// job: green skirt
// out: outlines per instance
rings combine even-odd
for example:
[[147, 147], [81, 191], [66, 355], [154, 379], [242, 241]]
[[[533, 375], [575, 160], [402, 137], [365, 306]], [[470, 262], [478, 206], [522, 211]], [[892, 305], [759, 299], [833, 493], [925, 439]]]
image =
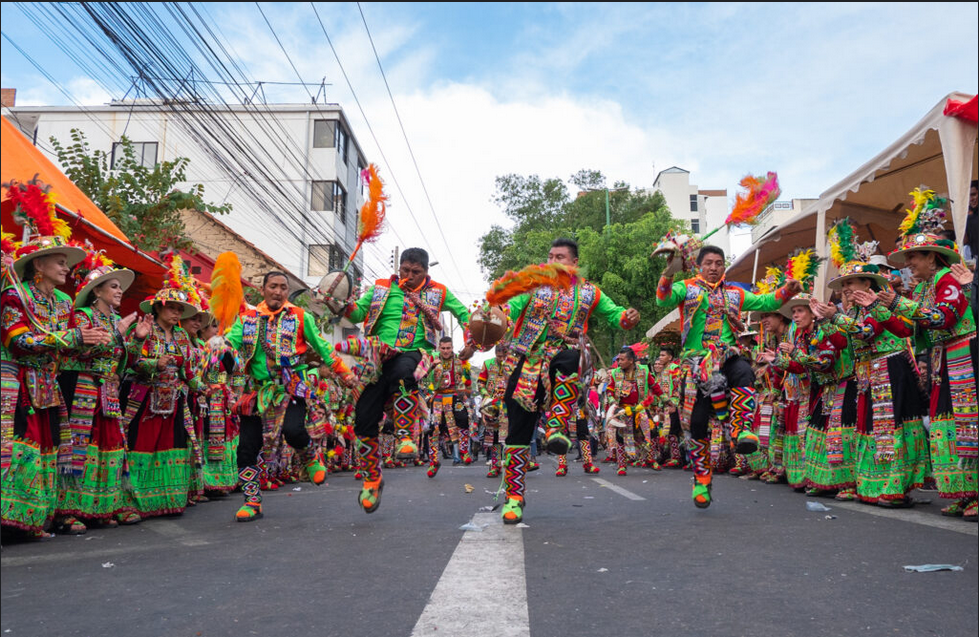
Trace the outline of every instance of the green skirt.
[[900, 500], [912, 490], [921, 486], [930, 471], [930, 465], [926, 434], [921, 419], [899, 424], [894, 433], [894, 457], [889, 460], [878, 460], [875, 456], [877, 449], [877, 441], [873, 434], [858, 433], [856, 437], [857, 453], [857, 496], [861, 501], [875, 503], [882, 499], [887, 500]]
[[8, 526], [31, 532], [43, 531], [45, 524], [54, 517], [58, 498], [56, 477], [57, 471], [57, 451], [53, 449], [42, 452], [39, 444], [26, 439], [13, 439], [11, 463], [2, 476], [2, 524]]
[[186, 506], [192, 473], [194, 469], [192, 455], [187, 448], [175, 448], [153, 452], [129, 452], [130, 476], [133, 495], [138, 513], [143, 517], [156, 516], [183, 512]]
[[119, 513], [135, 512], [135, 505], [130, 490], [129, 480], [124, 471], [126, 451], [122, 449], [100, 450], [97, 444], [89, 444], [83, 475], [79, 477], [74, 475], [59, 475], [60, 487], [59, 491], [58, 510], [59, 515], [70, 515], [91, 519], [108, 519]]
[[207, 440], [203, 441], [204, 451], [203, 455], [205, 459], [203, 468], [204, 486], [205, 490], [226, 493], [230, 493], [237, 488], [238, 480], [237, 453], [238, 439], [236, 435], [232, 440], [221, 443], [222, 452], [221, 459], [217, 461], [207, 460], [210, 456], [209, 452], [211, 443]]
[[929, 445], [934, 476], [940, 496], [944, 498], [975, 498], [977, 493], [977, 468], [960, 467], [960, 460], [956, 450], [956, 425], [950, 412], [932, 418], [930, 428]]

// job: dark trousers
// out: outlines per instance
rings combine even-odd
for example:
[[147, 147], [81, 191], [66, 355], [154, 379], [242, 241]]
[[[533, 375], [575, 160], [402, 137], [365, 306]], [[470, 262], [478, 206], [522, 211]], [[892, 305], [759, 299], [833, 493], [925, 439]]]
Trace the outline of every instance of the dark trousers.
[[[713, 404], [709, 395], [705, 395], [698, 389], [696, 399], [691, 414], [691, 421], [690, 425], [691, 437], [695, 439], [704, 439], [710, 437], [709, 421], [714, 412]], [[728, 388], [743, 387], [754, 387], [755, 375], [748, 360], [740, 356], [736, 356], [725, 362], [721, 369], [721, 373], [726, 377]]]
[[[523, 365], [526, 359], [521, 357], [514, 371], [509, 378], [504, 400], [509, 421], [509, 428], [506, 444], [523, 446], [530, 444], [539, 419], [541, 409], [545, 400], [543, 384], [539, 385], [535, 397], [537, 411], [529, 412], [522, 408], [513, 398]], [[580, 353], [574, 349], [568, 349], [560, 352], [552, 359], [548, 372], [552, 387], [558, 372], [566, 376], [576, 373], [579, 369]]]
[[[261, 416], [256, 415], [240, 417], [240, 429], [237, 459], [239, 469], [257, 464], [258, 456], [263, 446], [263, 424]], [[310, 444], [311, 440], [305, 427], [306, 413], [306, 404], [304, 399], [298, 398], [293, 398], [287, 407], [282, 428], [282, 432], [286, 442], [296, 450], [305, 450]]]
[[405, 352], [397, 355], [382, 365], [380, 378], [365, 388], [356, 406], [354, 432], [359, 437], [371, 438], [379, 436], [379, 424], [383, 416], [385, 404], [391, 396], [400, 391], [402, 381], [406, 390], [411, 391], [418, 387], [413, 375], [421, 357], [420, 352]]

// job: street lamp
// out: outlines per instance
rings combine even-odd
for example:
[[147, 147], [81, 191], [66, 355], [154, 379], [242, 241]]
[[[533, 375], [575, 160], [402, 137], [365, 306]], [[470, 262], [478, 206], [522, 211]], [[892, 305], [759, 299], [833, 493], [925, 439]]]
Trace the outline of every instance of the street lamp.
[[594, 192], [605, 191], [606, 220], [605, 229], [607, 230], [610, 225], [610, 192], [628, 191], [629, 187], [622, 187], [610, 189], [606, 187], [604, 188], [589, 188], [583, 189], [587, 192]]

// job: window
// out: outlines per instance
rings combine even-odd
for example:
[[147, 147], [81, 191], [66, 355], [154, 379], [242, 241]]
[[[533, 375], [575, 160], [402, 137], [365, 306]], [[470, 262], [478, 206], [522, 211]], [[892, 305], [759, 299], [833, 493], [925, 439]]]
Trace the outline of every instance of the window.
[[690, 219], [691, 227], [691, 231], [695, 234], [699, 234], [700, 230], [700, 219]]
[[690, 194], [690, 212], [698, 212], [698, 195], [694, 194]]
[[313, 277], [321, 277], [331, 271], [338, 270], [342, 268], [344, 264], [344, 259], [343, 252], [334, 244], [311, 244], [309, 247], [308, 258], [308, 276]]
[[345, 129], [341, 124], [337, 123], [335, 127], [335, 146], [342, 161], [346, 164], [348, 157], [348, 149], [349, 135]]
[[311, 203], [310, 208], [314, 211], [335, 211], [339, 216], [342, 223], [345, 223], [346, 215], [346, 193], [340, 184], [335, 181], [313, 181], [311, 189]]
[[346, 224], [346, 193], [342, 187], [338, 182], [333, 182], [333, 208], [340, 220], [341, 224]]
[[334, 147], [336, 132], [336, 126], [337, 122], [330, 120], [314, 120], [313, 131], [313, 148], [330, 148]]
[[[134, 142], [132, 145], [137, 164], [147, 168], [153, 168], [157, 163], [158, 143], [154, 142]], [[124, 159], [124, 148], [122, 142], [117, 142], [112, 144], [112, 152], [110, 169], [116, 169], [117, 161]]]
[[328, 181], [313, 181], [311, 193], [311, 210], [316, 211], [324, 211], [332, 209], [332, 182]]
[[362, 177], [367, 167], [364, 162], [362, 158], [358, 158], [357, 166], [358, 170], [357, 177], [359, 181], [361, 189], [361, 195], [364, 197], [367, 197], [368, 185]]

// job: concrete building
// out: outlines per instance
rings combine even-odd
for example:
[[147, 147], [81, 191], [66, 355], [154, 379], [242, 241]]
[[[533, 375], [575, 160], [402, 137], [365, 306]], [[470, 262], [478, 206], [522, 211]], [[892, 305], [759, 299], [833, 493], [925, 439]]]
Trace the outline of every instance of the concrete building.
[[[206, 201], [217, 204], [231, 203], [234, 210], [219, 221], [312, 286], [329, 270], [344, 263], [355, 243], [359, 209], [365, 200], [359, 173], [369, 164], [338, 104], [251, 104], [247, 105], [165, 104], [155, 100], [138, 99], [93, 107], [55, 106], [10, 106], [3, 109], [4, 115], [57, 164], [49, 138], [56, 138], [65, 146], [71, 145], [71, 129], [82, 130], [91, 149], [105, 151], [114, 162], [122, 135], [129, 137], [145, 166], [186, 156], [190, 160], [186, 175], [188, 183], [204, 185]], [[363, 258], [358, 256], [356, 270], [363, 273]]]
[[770, 233], [773, 229], [787, 220], [793, 218], [798, 214], [808, 205], [816, 201], [816, 199], [793, 199], [791, 200], [779, 200], [772, 203], [761, 212], [756, 219], [756, 223], [751, 229], [751, 245], [756, 244]]
[[[662, 193], [674, 218], [681, 219], [688, 222], [693, 233], [701, 234], [722, 226], [729, 212], [729, 207], [726, 189], [701, 189], [696, 185], [690, 183], [690, 171], [674, 166], [660, 172], [653, 183], [652, 190]], [[729, 255], [731, 248], [728, 230], [724, 228], [712, 236], [708, 242], [721, 248]]]

